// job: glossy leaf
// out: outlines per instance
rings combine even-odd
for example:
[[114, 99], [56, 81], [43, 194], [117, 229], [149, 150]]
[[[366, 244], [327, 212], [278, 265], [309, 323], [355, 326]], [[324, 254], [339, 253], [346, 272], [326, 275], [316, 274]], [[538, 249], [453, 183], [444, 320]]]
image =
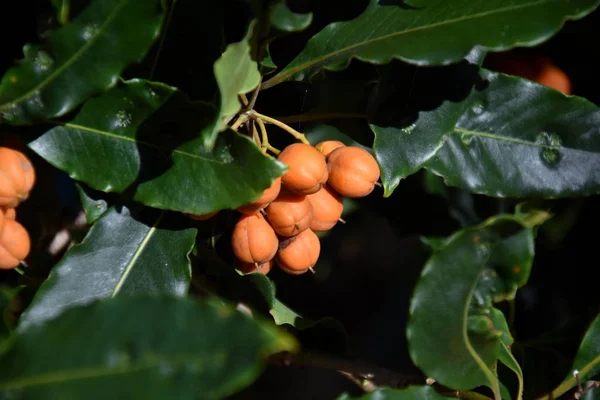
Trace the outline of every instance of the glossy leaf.
[[306, 29], [312, 22], [312, 13], [301, 14], [293, 12], [283, 0], [274, 5], [270, 17], [271, 25], [278, 30], [288, 32], [300, 31]]
[[[600, 372], [600, 314], [590, 325], [582, 341], [570, 372], [578, 371], [581, 381], [584, 382]], [[552, 396], [545, 396], [540, 399], [553, 399], [557, 398], [578, 384], [574, 375], [570, 374], [556, 389], [552, 391]]]
[[150, 209], [152, 215], [143, 215], [138, 211], [122, 206], [112, 208], [93, 225], [82, 243], [71, 248], [62, 259], [52, 270], [49, 277], [37, 292], [31, 304], [21, 317], [18, 329], [24, 331], [58, 315], [68, 308], [100, 299], [114, 297], [118, 295], [160, 295], [185, 296], [188, 292], [191, 275], [191, 268], [188, 256], [194, 246], [196, 228], [174, 229], [163, 222], [164, 212], [156, 212]]
[[210, 148], [214, 146], [218, 133], [226, 129], [228, 121], [236, 114], [240, 111], [242, 105], [238, 96], [251, 91], [259, 85], [261, 77], [259, 72], [257, 63], [251, 58], [251, 49], [249, 43], [254, 24], [250, 24], [250, 27], [246, 37], [239, 42], [228, 45], [225, 51], [221, 56], [214, 64], [214, 74], [219, 88], [220, 96], [220, 104], [218, 117], [215, 128], [210, 132], [206, 130], [203, 134], [205, 147]]
[[203, 103], [190, 103], [182, 93], [164, 84], [133, 80], [122, 83], [104, 94], [87, 102], [75, 119], [63, 126], [57, 126], [30, 143], [30, 147], [54, 166], [69, 173], [72, 178], [84, 182], [92, 188], [100, 191], [121, 193], [128, 190], [133, 193], [133, 199], [155, 208], [175, 210], [199, 215], [222, 209], [234, 209], [259, 197], [272, 182], [285, 171], [285, 166], [273, 159], [265, 157], [251, 140], [229, 130], [220, 135], [213, 150], [205, 150], [197, 132], [211, 129], [215, 109]]
[[468, 97], [478, 78], [479, 67], [485, 56], [484, 52], [476, 50], [459, 63], [444, 67], [431, 67], [423, 68], [396, 61], [380, 68], [380, 78], [372, 93], [369, 103], [369, 124], [375, 135], [373, 148], [381, 170], [381, 178], [384, 188], [384, 197], [389, 197], [403, 179], [417, 171], [436, 154], [443, 145], [447, 135], [453, 128], [465, 109], [464, 100]]
[[166, 297], [124, 297], [104, 300], [85, 306], [78, 306], [43, 324], [18, 334], [7, 351], [0, 355], [0, 390], [6, 398], [129, 398], [160, 399], [170, 398], [187, 399], [218, 399], [227, 397], [251, 383], [261, 372], [265, 357], [279, 351], [294, 351], [296, 347], [294, 339], [265, 321], [252, 319], [228, 306], [207, 302], [198, 303], [190, 299]]
[[480, 88], [475, 90], [467, 100], [466, 112], [459, 119], [455, 127], [446, 133], [448, 137], [444, 145], [425, 167], [436, 174], [442, 176], [448, 185], [461, 187], [470, 191], [496, 197], [538, 197], [553, 198], [588, 195], [600, 192], [600, 108], [582, 98], [566, 96], [557, 91], [523, 79], [482, 70]]
[[28, 45], [24, 47], [24, 60], [7, 71], [0, 82], [0, 120], [19, 125], [64, 115], [75, 108], [89, 97], [114, 84], [125, 67], [141, 60], [159, 33], [163, 18], [163, 13], [160, 0], [139, 1], [133, 0], [94, 0], [74, 19], [50, 35], [46, 42], [41, 45]]
[[80, 184], [76, 184], [82, 206], [86, 216], [86, 222], [91, 225], [107, 211], [109, 206], [106, 200], [98, 195], [98, 192], [94, 191], [88, 187]]
[[[532, 245], [534, 233], [532, 227], [544, 221], [533, 214], [517, 214], [496, 216], [475, 227], [464, 229], [454, 234], [438, 247], [425, 265], [411, 301], [407, 334], [410, 355], [413, 361], [426, 375], [434, 378], [443, 385], [456, 390], [467, 390], [484, 385], [491, 387], [496, 399], [500, 399], [500, 388], [495, 369], [499, 354], [499, 346], [505, 339], [506, 322], [493, 313], [493, 303], [513, 298], [517, 289], [525, 283], [532, 265], [534, 249]], [[507, 255], [503, 253], [512, 246], [519, 247]], [[448, 291], [448, 282], [452, 282], [452, 288]]]
[[[565, 20], [581, 18], [596, 8], [600, 2], [596, 0], [458, 0], [450, 2], [441, 0], [423, 0], [410, 2], [412, 7], [380, 6], [378, 0], [371, 0], [369, 7], [358, 17], [351, 21], [331, 23], [313, 37], [299, 55], [278, 74], [264, 84], [264, 89], [290, 79], [299, 80], [307, 79], [323, 68], [332, 69], [344, 68], [352, 58], [372, 63], [385, 64], [396, 58], [419, 65], [441, 65], [459, 61], [475, 47], [492, 50], [504, 50], [517, 46], [531, 46], [536, 45], [554, 35], [562, 26]], [[536, 15], [535, 20], [529, 17]]]
[[401, 389], [379, 388], [360, 397], [351, 397], [346, 394], [340, 396], [336, 400], [353, 400], [351, 399], [360, 400], [446, 400], [449, 398], [439, 394], [430, 386], [412, 386], [405, 389]]

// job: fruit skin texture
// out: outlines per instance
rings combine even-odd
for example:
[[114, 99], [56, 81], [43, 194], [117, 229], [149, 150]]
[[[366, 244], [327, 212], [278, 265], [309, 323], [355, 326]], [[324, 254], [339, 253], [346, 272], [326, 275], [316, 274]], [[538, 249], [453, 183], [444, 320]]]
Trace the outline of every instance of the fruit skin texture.
[[329, 178], [327, 183], [339, 194], [350, 198], [356, 198], [363, 197], [371, 193], [380, 176], [380, 171], [377, 162], [369, 152], [359, 147], [351, 146], [335, 149], [329, 156], [327, 164], [328, 164]]
[[301, 143], [293, 143], [285, 148], [278, 156], [278, 160], [288, 165], [289, 169], [282, 177], [282, 184], [290, 190], [298, 194], [311, 194], [316, 192], [327, 182], [328, 176], [327, 164], [324, 156], [312, 146]]
[[236, 208], [239, 212], [246, 215], [250, 215], [255, 213], [268, 206], [272, 201], [276, 199], [280, 192], [281, 188], [281, 177], [278, 177], [269, 188], [266, 189], [263, 193], [258, 199], [243, 206]]
[[207, 214], [198, 215], [190, 214], [186, 214], [186, 215], [195, 220], [200, 221], [207, 220], [218, 214], [219, 211], [215, 211]]
[[242, 272], [246, 274], [256, 272], [267, 275], [272, 268], [274, 263], [272, 259], [262, 264], [246, 263], [236, 260], [236, 268]]
[[0, 147], [0, 206], [13, 208], [19, 205], [23, 200], [27, 199], [32, 188], [35, 182], [35, 173], [33, 165], [23, 153], [6, 147]]
[[316, 231], [326, 231], [332, 229], [341, 217], [343, 210], [343, 203], [341, 197], [327, 185], [316, 193], [307, 196], [308, 201], [311, 203], [313, 211], [313, 218], [310, 227], [311, 230]]
[[279, 241], [273, 229], [261, 214], [257, 213], [252, 215], [243, 215], [238, 221], [234, 227], [231, 240], [233, 253], [241, 262], [262, 264], [272, 259], [275, 255], [279, 246]]
[[[14, 220], [16, 220], [16, 209], [14, 208], [8, 208], [0, 207], [0, 213], [3, 213], [5, 219]], [[0, 230], [1, 232], [1, 228]]]
[[309, 228], [313, 218], [313, 209], [306, 196], [293, 193], [285, 188], [280, 194], [266, 209], [267, 218], [275, 232], [280, 235], [288, 237], [296, 235]]
[[11, 220], [5, 220], [4, 227], [0, 235], [0, 269], [11, 269], [17, 267], [21, 261], [25, 259], [30, 252], [31, 244], [29, 235], [25, 228], [18, 222]]
[[5, 216], [4, 211], [1, 207], [0, 210], [0, 234], [2, 233], [4, 226]]
[[328, 141], [323, 141], [318, 143], [315, 145], [315, 149], [322, 153], [323, 155], [327, 157], [333, 151], [338, 148], [347, 146], [343, 143], [343, 142], [335, 140], [326, 140]]
[[281, 269], [287, 273], [296, 275], [303, 274], [315, 265], [320, 255], [320, 240], [312, 230], [308, 229], [295, 236], [290, 238], [280, 244], [280, 249], [276, 256], [276, 262]]

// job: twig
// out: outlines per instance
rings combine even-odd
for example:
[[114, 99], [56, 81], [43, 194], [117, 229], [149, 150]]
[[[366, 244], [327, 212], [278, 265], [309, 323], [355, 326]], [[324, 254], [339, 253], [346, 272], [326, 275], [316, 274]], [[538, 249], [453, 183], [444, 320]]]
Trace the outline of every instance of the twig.
[[257, 86], [253, 92], [249, 103], [247, 106], [247, 108], [248, 110], [252, 110], [254, 108], [258, 95], [260, 91], [262, 80], [262, 74], [259, 81], [259, 82]]
[[267, 123], [275, 125], [291, 134], [295, 138], [305, 144], [310, 144], [308, 140], [306, 139], [305, 135], [298, 131], [283, 123], [278, 120], [259, 113], [253, 110], [248, 113], [251, 117], [260, 119]]
[[248, 115], [244, 113], [239, 116], [235, 122], [231, 125], [231, 129], [235, 131], [246, 121], [248, 120]]
[[282, 152], [269, 144], [267, 132], [264, 123], [261, 119], [257, 119], [256, 121], [258, 124], [261, 132], [262, 142], [261, 148], [263, 149], [263, 153], [266, 153], [267, 150], [270, 151], [276, 155], [280, 154]]

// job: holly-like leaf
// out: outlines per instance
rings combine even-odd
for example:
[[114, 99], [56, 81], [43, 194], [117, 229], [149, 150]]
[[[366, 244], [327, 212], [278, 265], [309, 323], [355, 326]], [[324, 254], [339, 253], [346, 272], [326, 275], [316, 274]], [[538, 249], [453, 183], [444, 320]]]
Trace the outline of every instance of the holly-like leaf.
[[373, 148], [381, 170], [381, 178], [384, 188], [384, 197], [389, 197], [398, 185], [401, 180], [421, 169], [424, 164], [431, 159], [443, 145], [446, 136], [454, 127], [466, 107], [464, 100], [468, 97], [479, 77], [478, 72], [485, 55], [482, 51], [476, 50], [459, 63], [450, 66], [421, 68], [397, 61], [380, 68], [380, 79], [374, 89], [369, 102], [369, 124], [375, 135]]
[[595, 194], [600, 192], [600, 108], [582, 98], [565, 95], [557, 91], [523, 79], [481, 70], [481, 81], [466, 101], [467, 107], [454, 128], [446, 132], [447, 139], [444, 145], [425, 167], [436, 174], [442, 176], [448, 185], [461, 187], [473, 192], [500, 197], [537, 197], [554, 198]]
[[86, 216], [86, 222], [91, 225], [107, 211], [109, 206], [106, 200], [99, 194], [102, 192], [97, 192], [82, 184], [76, 184], [82, 206]]
[[[498, 215], [477, 226], [459, 231], [441, 243], [425, 265], [412, 297], [407, 332], [410, 354], [413, 361], [424, 373], [447, 387], [458, 390], [468, 390], [484, 385], [491, 387], [497, 400], [500, 396], [500, 385], [495, 372], [495, 367], [499, 357], [500, 343], [506, 344], [506, 321], [493, 312], [493, 303], [514, 298], [517, 289], [526, 283], [533, 260], [534, 250], [533, 246], [534, 226], [545, 221], [534, 214]], [[504, 253], [511, 248], [510, 254]]]
[[387, 388], [379, 388], [360, 397], [351, 397], [346, 394], [340, 396], [336, 400], [414, 400], [446, 400], [449, 398], [439, 394], [430, 386], [412, 386], [405, 389], [398, 390]]
[[[586, 379], [590, 379], [595, 375], [600, 372], [600, 314], [590, 325], [582, 341], [572, 366], [571, 372], [578, 371], [580, 380], [584, 383]], [[577, 384], [577, 378], [571, 373], [557, 388], [552, 391], [551, 395], [545, 396], [538, 400], [547, 400], [559, 398], [561, 396]]]
[[286, 32], [290, 32], [301, 31], [307, 28], [312, 22], [312, 13], [301, 14], [293, 12], [283, 0], [274, 5], [270, 17], [271, 24], [275, 29]]
[[226, 129], [228, 121], [241, 109], [240, 95], [248, 92], [255, 88], [259, 85], [261, 77], [259, 72], [257, 63], [251, 58], [251, 49], [249, 43], [253, 29], [255, 23], [251, 23], [248, 30], [246, 37], [239, 42], [228, 45], [225, 51], [221, 56], [214, 64], [214, 74], [219, 88], [220, 96], [220, 106], [215, 128], [211, 131], [205, 131], [203, 135], [205, 147], [209, 148], [213, 147], [219, 133]]
[[98, 301], [90, 305], [74, 307], [52, 320], [16, 335], [9, 348], [0, 357], [0, 392], [7, 398], [98, 398], [191, 399], [195, 398], [222, 399], [250, 384], [262, 371], [265, 359], [270, 354], [282, 351], [295, 351], [297, 345], [293, 337], [275, 328], [272, 323], [250, 318], [227, 305], [205, 302], [197, 303], [189, 298], [157, 297], [123, 297]]
[[128, 190], [133, 194], [133, 199], [155, 208], [175, 210], [199, 215], [222, 209], [234, 209], [259, 197], [286, 168], [283, 164], [263, 155], [251, 140], [230, 130], [220, 135], [212, 151], [206, 150], [197, 132], [211, 129], [215, 114], [212, 106], [202, 103], [190, 103], [182, 93], [166, 85], [139, 80], [133, 80], [122, 83], [102, 95], [87, 102], [78, 115], [70, 122], [52, 129], [30, 143], [30, 147], [54, 166], [69, 173], [72, 178], [84, 182], [92, 188], [100, 191], [121, 193]]
[[[451, 2], [440, 0], [414, 0], [409, 4], [413, 7], [379, 6], [379, 0], [371, 0], [370, 4], [360, 16], [351, 21], [331, 23], [313, 37], [299, 55], [278, 74], [262, 85], [264, 89], [290, 79], [299, 80], [307, 79], [323, 68], [335, 70], [346, 67], [351, 58], [373, 63], [384, 64], [395, 58], [419, 65], [441, 65], [458, 61], [464, 57], [475, 47], [492, 50], [506, 50], [515, 46], [531, 46], [536, 45], [554, 35], [562, 26], [565, 20], [581, 18], [595, 9], [600, 2], [596, 0], [457, 0]], [[530, 15], [537, 15], [531, 20]]]
[[185, 296], [188, 292], [191, 275], [191, 268], [188, 256], [194, 246], [196, 228], [175, 229], [163, 222], [164, 212], [145, 209], [150, 215], [122, 206], [112, 208], [94, 224], [81, 244], [72, 247], [63, 258], [52, 270], [49, 277], [37, 292], [31, 304], [22, 315], [18, 327], [21, 331], [26, 330], [58, 315], [68, 308], [81, 304], [86, 304], [97, 299], [114, 297], [118, 295], [160, 295]]
[[40, 45], [25, 45], [24, 50], [25, 59], [7, 71], [0, 82], [0, 120], [16, 125], [26, 124], [63, 115], [72, 110], [89, 97], [114, 84], [124, 68], [133, 63], [141, 60], [159, 33], [163, 18], [163, 12], [160, 0], [139, 1], [135, 0], [94, 0], [74, 19], [50, 35], [46, 42]]

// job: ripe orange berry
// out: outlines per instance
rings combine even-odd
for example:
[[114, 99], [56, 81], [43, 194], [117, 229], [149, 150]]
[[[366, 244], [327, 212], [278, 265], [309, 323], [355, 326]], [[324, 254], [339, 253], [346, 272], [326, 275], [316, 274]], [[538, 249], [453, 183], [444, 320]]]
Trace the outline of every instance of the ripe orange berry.
[[534, 80], [541, 84], [551, 88], [555, 89], [564, 93], [565, 94], [570, 95], [572, 90], [570, 80], [566, 74], [566, 73], [548, 61], [543, 63], [540, 73], [536, 76]]
[[0, 210], [0, 234], [2, 233], [4, 225], [5, 217], [4, 211], [1, 207]]
[[329, 178], [327, 183], [339, 194], [350, 198], [354, 198], [363, 197], [371, 193], [380, 176], [380, 171], [377, 162], [369, 152], [359, 147], [353, 146], [348, 146], [336, 149], [329, 155], [327, 165], [328, 163]]
[[19, 205], [23, 200], [27, 199], [32, 188], [35, 182], [35, 174], [34, 167], [26, 156], [21, 152], [5, 147], [0, 147], [0, 206], [9, 207], [13, 208]]
[[207, 220], [218, 214], [219, 211], [215, 211], [210, 213], [200, 215], [190, 214], [185, 214], [188, 216], [193, 219], [198, 221], [202, 221]]
[[273, 259], [261, 264], [249, 263], [242, 262], [238, 260], [236, 262], [236, 268], [242, 272], [246, 274], [256, 272], [266, 275], [272, 269], [273, 263]]
[[248, 215], [254, 214], [269, 205], [272, 201], [276, 199], [279, 194], [281, 187], [281, 177], [278, 177], [269, 188], [266, 189], [263, 193], [258, 199], [243, 206], [237, 208], [238, 212]]
[[341, 147], [345, 147], [345, 144], [343, 142], [335, 140], [328, 140], [326, 141], [322, 141], [315, 145], [315, 149], [322, 153], [323, 155], [327, 157], [334, 150]]
[[29, 235], [25, 228], [18, 222], [11, 220], [5, 220], [3, 229], [0, 233], [0, 269], [11, 269], [17, 267], [21, 261], [26, 258], [30, 251], [31, 244]]
[[284, 188], [279, 195], [265, 210], [269, 222], [276, 233], [282, 236], [294, 236], [309, 228], [313, 217], [313, 210], [311, 205], [305, 195], [296, 194]]
[[327, 166], [325, 158], [321, 153], [311, 146], [303, 143], [295, 143], [286, 147], [278, 156], [278, 160], [288, 165], [289, 169], [282, 177], [282, 184], [292, 191], [299, 194], [309, 194], [317, 192], [327, 180], [328, 176]]
[[322, 189], [315, 193], [307, 196], [308, 200], [312, 206], [313, 212], [313, 218], [310, 227], [311, 230], [316, 231], [327, 231], [334, 227], [341, 217], [343, 210], [343, 203], [341, 197], [334, 191], [330, 187], [326, 185]]
[[260, 213], [250, 215], [244, 215], [239, 219], [234, 228], [231, 241], [234, 254], [241, 262], [262, 264], [272, 259], [278, 250], [279, 242], [274, 230]]
[[14, 220], [16, 220], [16, 209], [14, 208], [10, 208], [0, 207], [0, 213], [3, 213], [5, 219]]
[[302, 274], [306, 272], [316, 264], [320, 254], [320, 240], [312, 230], [308, 229], [295, 236], [288, 239], [280, 243], [280, 249], [276, 256], [276, 262], [282, 270], [288, 273], [296, 275]]

